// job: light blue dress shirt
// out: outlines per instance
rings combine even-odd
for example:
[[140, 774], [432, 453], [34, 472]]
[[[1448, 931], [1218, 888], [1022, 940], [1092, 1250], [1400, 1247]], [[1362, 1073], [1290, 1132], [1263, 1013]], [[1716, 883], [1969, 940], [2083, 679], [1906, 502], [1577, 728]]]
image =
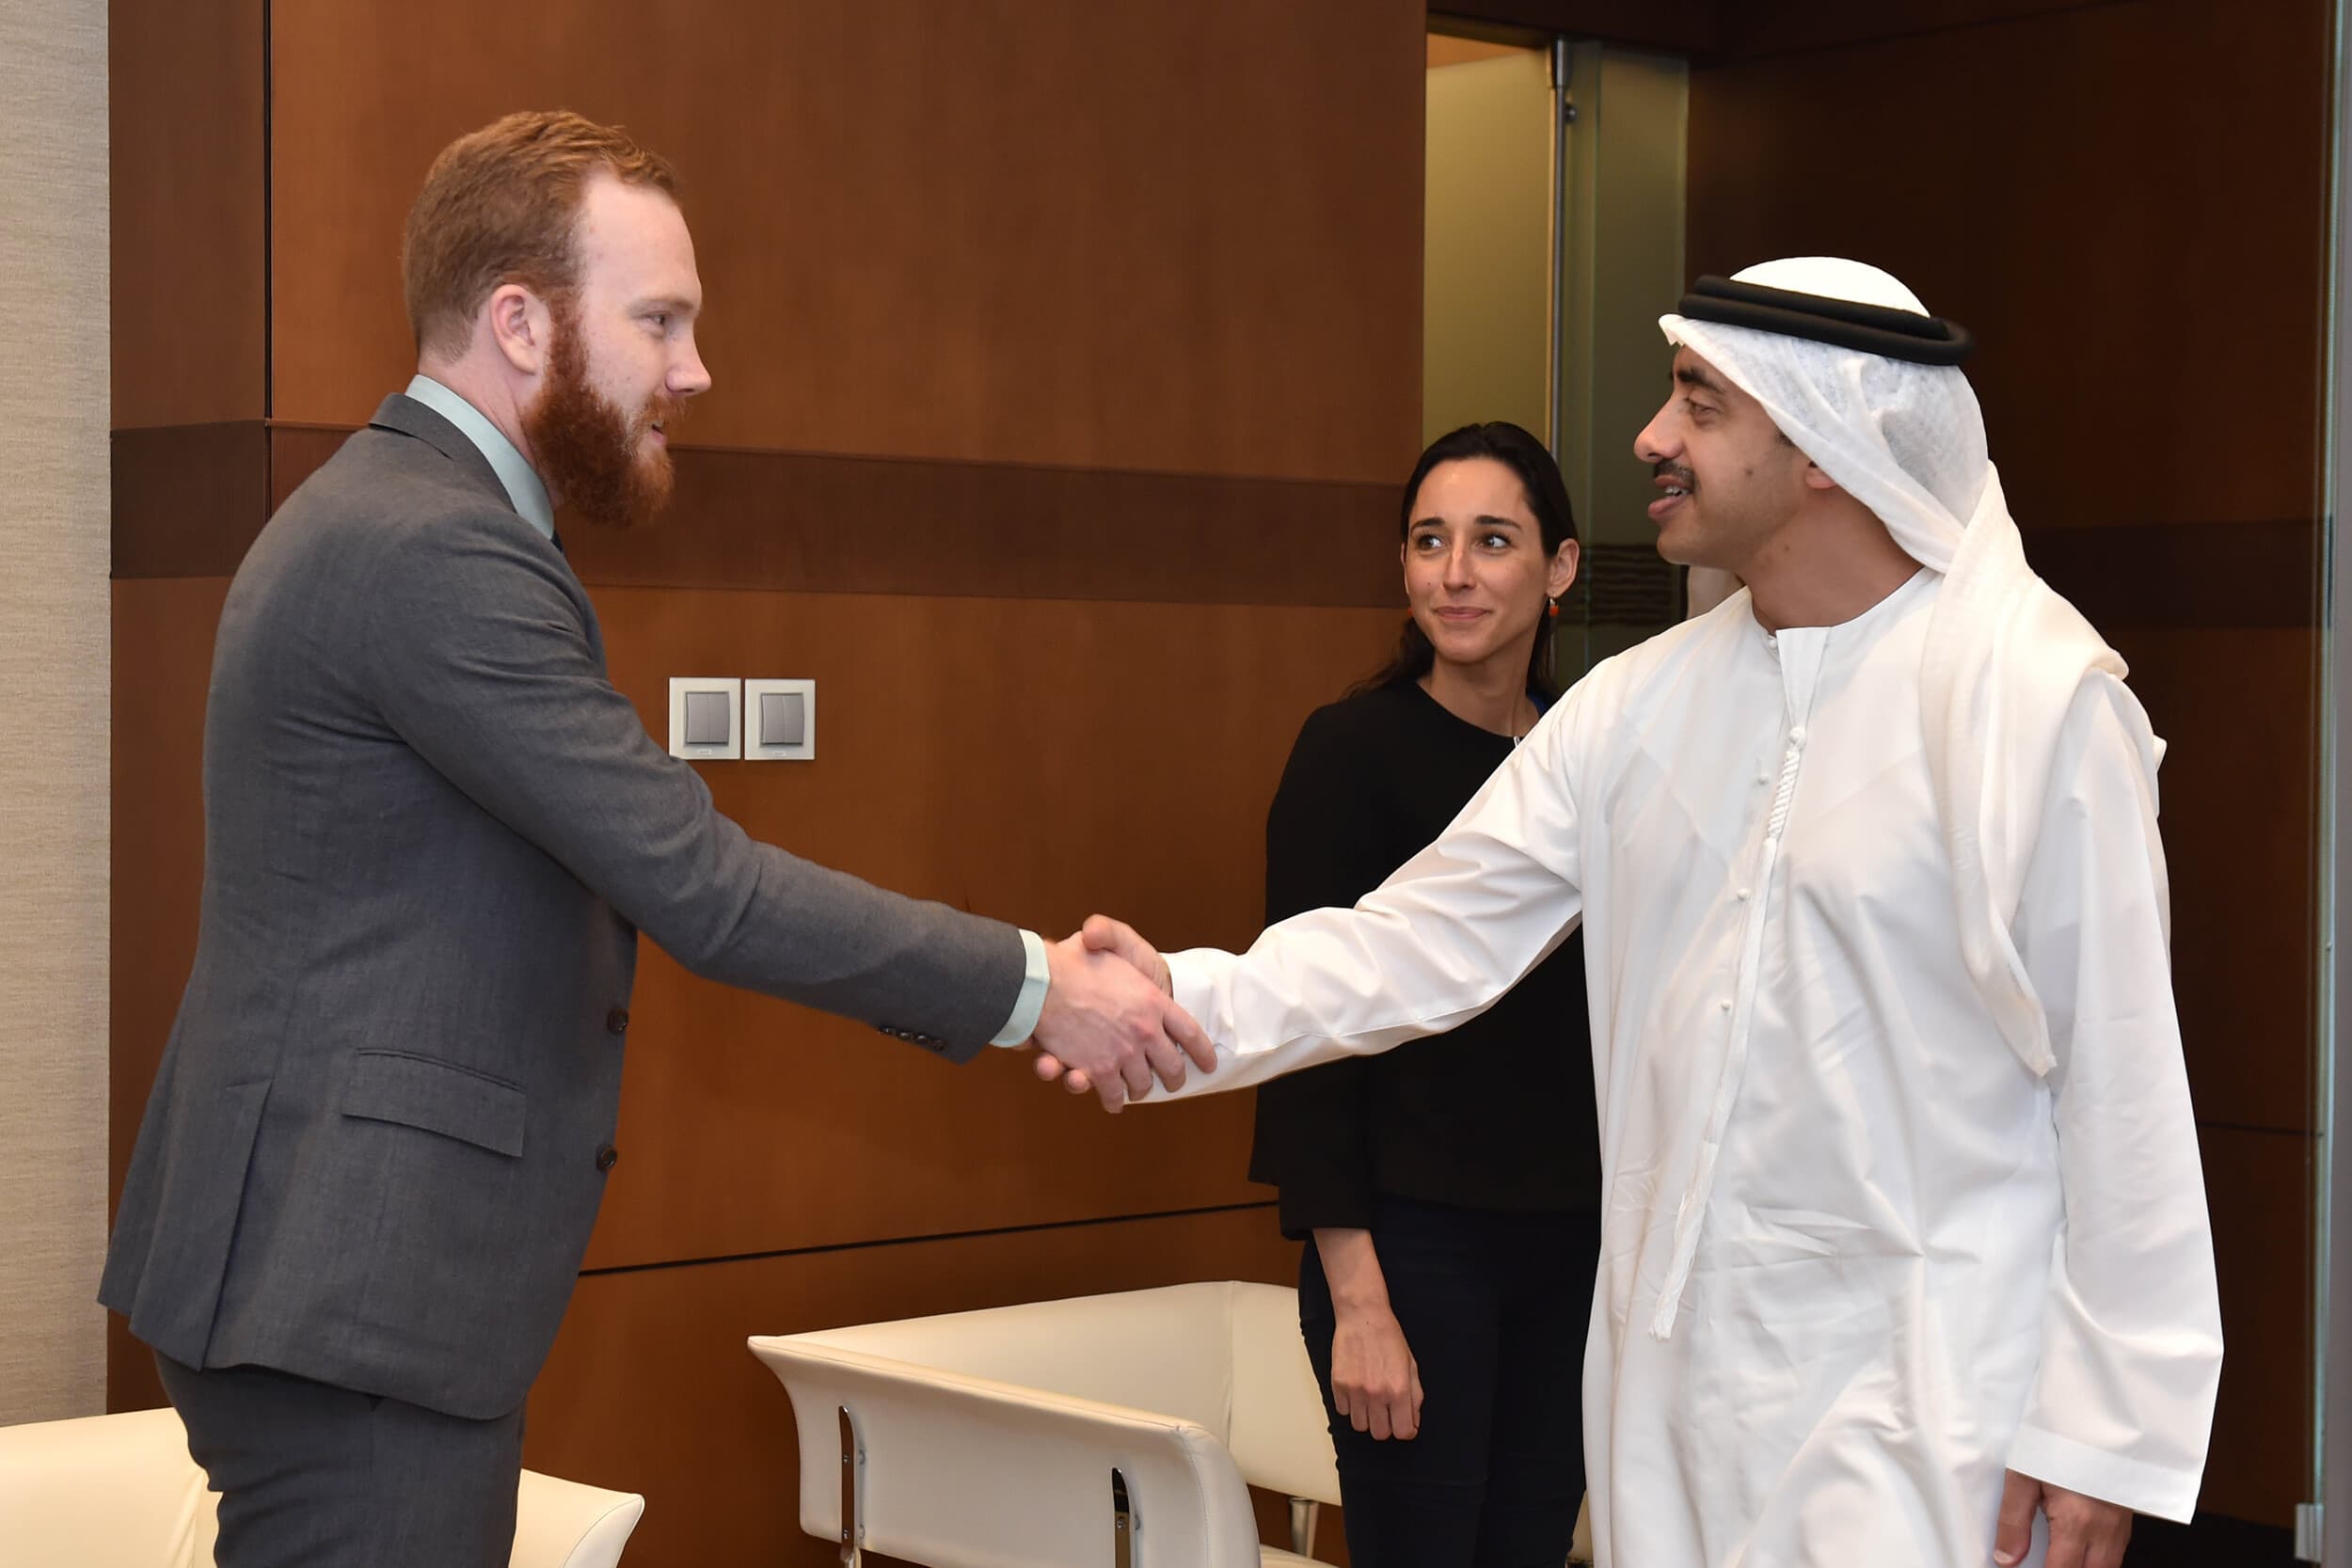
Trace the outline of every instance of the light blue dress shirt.
[[[507, 492], [516, 512], [551, 541], [555, 537], [553, 510], [544, 483], [521, 453], [486, 416], [455, 391], [421, 372], [413, 377], [405, 393], [450, 421], [472, 442], [489, 463]], [[1035, 1030], [1047, 991], [1050, 974], [1045, 946], [1036, 932], [1021, 929], [1025, 959], [1025, 981], [1007, 1022], [991, 1043], [1010, 1048], [1026, 1042]]]
[[553, 511], [546, 486], [530, 464], [498, 427], [465, 398], [433, 378], [420, 373], [410, 382], [405, 393], [450, 421], [468, 436], [490, 464], [510, 497], [516, 512], [550, 540], [554, 537]]

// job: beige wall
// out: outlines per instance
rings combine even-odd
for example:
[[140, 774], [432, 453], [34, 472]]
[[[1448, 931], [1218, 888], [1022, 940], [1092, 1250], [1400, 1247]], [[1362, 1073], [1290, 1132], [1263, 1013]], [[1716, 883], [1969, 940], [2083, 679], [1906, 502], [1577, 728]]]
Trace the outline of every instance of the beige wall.
[[0, 338], [0, 1423], [94, 1413], [103, 1408], [103, 1317], [92, 1300], [103, 1239], [107, 1180], [108, 724], [107, 14], [104, 0], [12, 0], [0, 15], [0, 273], [11, 302]]
[[1554, 93], [1549, 55], [1539, 50], [1510, 49], [1438, 63], [1439, 45], [1463, 42], [1431, 36], [1425, 119], [1422, 430], [1424, 443], [1469, 422], [1506, 419], [1543, 437], [1549, 426], [1549, 365], [1544, 338], [1552, 309], [1550, 208]]

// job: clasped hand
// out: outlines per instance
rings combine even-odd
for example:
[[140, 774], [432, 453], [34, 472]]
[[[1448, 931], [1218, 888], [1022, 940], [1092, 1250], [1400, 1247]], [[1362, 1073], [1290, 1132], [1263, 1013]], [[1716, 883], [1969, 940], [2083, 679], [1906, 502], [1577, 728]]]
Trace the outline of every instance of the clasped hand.
[[1214, 1045], [1193, 1019], [1172, 1000], [1168, 967], [1153, 949], [1125, 925], [1096, 914], [1079, 931], [1047, 948], [1050, 986], [1032, 1040], [1040, 1049], [1035, 1069], [1044, 1081], [1059, 1080], [1073, 1093], [1094, 1092], [1109, 1113], [1151, 1091], [1154, 1078], [1173, 1090], [1185, 1083], [1187, 1059], [1206, 1073], [1217, 1063]]

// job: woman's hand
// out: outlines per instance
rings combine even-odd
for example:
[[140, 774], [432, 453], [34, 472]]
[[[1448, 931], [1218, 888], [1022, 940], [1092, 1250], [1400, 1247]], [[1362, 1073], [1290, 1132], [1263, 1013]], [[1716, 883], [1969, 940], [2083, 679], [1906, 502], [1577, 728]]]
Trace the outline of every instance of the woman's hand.
[[1419, 1429], [1422, 1392], [1416, 1363], [1400, 1325], [1391, 1310], [1339, 1316], [1333, 1345], [1332, 1390], [1337, 1410], [1359, 1432], [1366, 1432], [1376, 1440], [1414, 1438]]
[[1422, 1394], [1417, 1364], [1391, 1308], [1371, 1232], [1360, 1228], [1317, 1228], [1313, 1242], [1329, 1288], [1336, 1319], [1332, 1355], [1332, 1392], [1337, 1414], [1376, 1440], [1410, 1440], [1419, 1431]]

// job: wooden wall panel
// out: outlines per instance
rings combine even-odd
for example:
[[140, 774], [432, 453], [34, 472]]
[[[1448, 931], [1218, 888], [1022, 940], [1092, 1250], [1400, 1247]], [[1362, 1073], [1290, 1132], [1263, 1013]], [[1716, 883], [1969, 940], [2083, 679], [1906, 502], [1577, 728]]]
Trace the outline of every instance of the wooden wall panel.
[[[202, 874], [201, 745], [203, 714], [214, 639], [228, 584], [225, 578], [114, 582], [112, 589], [111, 784], [109, 1218], [120, 1196], [122, 1178], [194, 955]], [[165, 1402], [148, 1351], [128, 1338], [121, 1318], [108, 1315], [108, 1402], [111, 1409], [147, 1408]]]
[[194, 425], [117, 429], [111, 436], [112, 577], [117, 580], [154, 578], [226, 578], [231, 575], [275, 504], [267, 493], [272, 432], [257, 419]]
[[2312, 1252], [2313, 1169], [2321, 1144], [2302, 1135], [2203, 1127], [2200, 1138], [2215, 1226], [2226, 1354], [2213, 1440], [2199, 1506], [2203, 1512], [2282, 1527], [2292, 1526], [2296, 1504], [2310, 1500], [2311, 1374], [2304, 1350], [2312, 1340]]
[[1739, 0], [1720, 5], [1709, 59], [1749, 58], [2011, 22], [2054, 12], [2116, 4], [2116, 0], [1907, 0], [1894, 7], [1878, 0]]
[[2313, 756], [2318, 633], [2306, 629], [2141, 631], [2117, 635], [2116, 643], [2132, 666], [2131, 684], [2170, 747], [2160, 774], [2162, 824], [2172, 890], [2174, 980], [2196, 1107], [2201, 1118], [2227, 1125], [2299, 1132], [2316, 1131], [2313, 1052], [2319, 949], [2316, 766]]
[[[2315, 0], [2247, 7], [2208, 0], [2138, 0], [1699, 71], [1692, 79], [1688, 253], [1692, 273], [1725, 272], [1778, 255], [1849, 254], [1884, 265], [1977, 333], [1979, 352], [1969, 367], [2021, 525], [2207, 525], [2316, 516], [2328, 99], [2328, 8]], [[2194, 84], [2196, 112], [2184, 112], [2184, 84]]]
[[2319, 570], [2322, 531], [2315, 515], [2273, 520], [2134, 525], [2125, 538], [2110, 524], [2058, 526], [2044, 518], [2030, 523], [2028, 546], [2033, 566], [2114, 641], [2151, 628], [2246, 629], [2308, 629], [2319, 624]]
[[[569, 557], [584, 581], [598, 585], [1234, 604], [1354, 606], [1402, 605], [1396, 544], [1400, 475], [1379, 484], [886, 459], [686, 446], [675, 451], [676, 494], [658, 524], [627, 531], [564, 524]], [[194, 518], [175, 483], [188, 465], [161, 462], [183, 437], [202, 437], [206, 456], [226, 465], [246, 457], [245, 426], [149, 434], [156, 483], [139, 487], [137, 520], [118, 515], [118, 534], [138, 550], [135, 563], [117, 560], [117, 574], [182, 575], [190, 558], [230, 571], [260, 527], [259, 509], [203, 508]], [[348, 436], [342, 427], [273, 425], [267, 433], [269, 490], [273, 509]]]
[[781, 7], [687, 0], [663, 11], [660, 48], [615, 47], [644, 30], [641, 9], [613, 0], [533, 8], [528, 51], [453, 49], [479, 22], [464, 0], [279, 8], [272, 14], [275, 409], [283, 418], [357, 424], [413, 363], [395, 276], [399, 224], [433, 153], [452, 136], [517, 106], [564, 104], [630, 126], [682, 168], [709, 305], [704, 343], [717, 388], [697, 406], [690, 438], [717, 445], [1303, 478], [1392, 481], [1418, 450], [1422, 7], [1408, 0], [1237, 0], [1127, 6], [1038, 0], [1014, 8], [818, 0]]
[[111, 420], [115, 429], [260, 419], [267, 413], [265, 290], [265, 0], [109, 0]]
[[201, 781], [202, 723], [214, 638], [228, 584], [226, 578], [114, 583], [111, 716], [115, 744], [111, 765], [113, 872], [116, 892], [110, 914], [114, 1169], [109, 1203], [119, 1196], [120, 1178], [194, 955], [203, 859]]
[[1444, 0], [1429, 7], [1432, 25], [1514, 28], [1662, 49], [1704, 53], [1714, 46], [1723, 29], [1724, 0]]
[[[615, 681], [660, 734], [670, 675], [710, 672], [817, 679], [819, 758], [812, 765], [701, 764], [718, 804], [755, 834], [890, 886], [1062, 934], [1098, 909], [1122, 916], [1164, 946], [1246, 942], [1260, 927], [1263, 815], [1299, 721], [1380, 657], [1397, 623], [1392, 611], [599, 589]], [[640, 974], [620, 1148], [594, 1261], [639, 1261], [1227, 1202], [1246, 1197], [1247, 1104], [1236, 1101], [1101, 1117], [1024, 1078], [1025, 1064], [996, 1058], [954, 1070], [856, 1025], [692, 980], [663, 960]], [[827, 1203], [808, 1206], [797, 1195], [831, 1183]], [[724, 1207], [699, 1201], [711, 1191], [738, 1195]], [[847, 1168], [869, 1173], [853, 1185], [832, 1181]]]
[[631, 1568], [680, 1568], [713, 1563], [833, 1564], [838, 1548], [799, 1531], [798, 1449], [788, 1400], [779, 1383], [744, 1347], [747, 1337], [1213, 1277], [1295, 1282], [1296, 1247], [1280, 1240], [1270, 1209], [1251, 1210], [590, 1276], [582, 1280], [528, 1414], [525, 1464], [551, 1474], [645, 1494], [647, 1511], [627, 1554]]

